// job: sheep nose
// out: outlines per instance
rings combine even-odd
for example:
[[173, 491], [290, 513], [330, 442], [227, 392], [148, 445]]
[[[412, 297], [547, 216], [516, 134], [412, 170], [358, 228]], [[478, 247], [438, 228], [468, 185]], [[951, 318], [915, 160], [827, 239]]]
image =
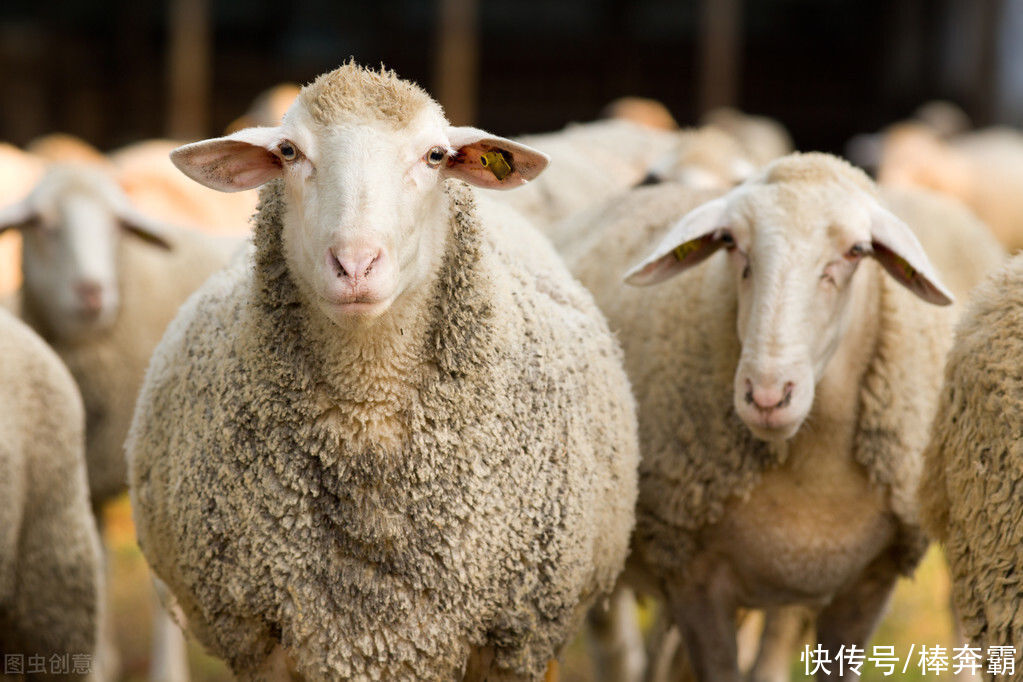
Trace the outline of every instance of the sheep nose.
[[791, 403], [794, 383], [790, 381], [786, 382], [782, 385], [760, 385], [754, 386], [750, 379], [746, 379], [746, 389], [745, 400], [747, 404], [752, 404], [759, 412], [770, 413], [777, 409], [783, 409]]
[[383, 250], [379, 248], [353, 249], [340, 250], [332, 248], [330, 252], [330, 257], [336, 276], [347, 281], [353, 287], [371, 275], [373, 269], [379, 265], [383, 257]]
[[96, 313], [102, 308], [102, 287], [100, 283], [93, 280], [81, 280], [74, 285], [74, 290], [82, 310], [89, 313]]

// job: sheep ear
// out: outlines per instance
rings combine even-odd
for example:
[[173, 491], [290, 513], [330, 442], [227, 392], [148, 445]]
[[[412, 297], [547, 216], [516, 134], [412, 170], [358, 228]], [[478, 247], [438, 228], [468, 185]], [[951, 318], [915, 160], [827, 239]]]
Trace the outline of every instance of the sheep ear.
[[36, 212], [34, 207], [27, 197], [26, 198], [13, 204], [0, 208], [0, 234], [9, 229], [22, 227], [29, 223], [36, 218]]
[[270, 150], [282, 139], [280, 129], [276, 127], [256, 127], [244, 129], [227, 136], [202, 141], [182, 146], [171, 152], [170, 157], [175, 166], [191, 179], [215, 190], [226, 192], [235, 192], [255, 188], [281, 175], [281, 159]]
[[628, 271], [624, 278], [626, 283], [637, 286], [646, 286], [658, 283], [684, 271], [708, 258], [732, 238], [725, 221], [725, 216], [728, 204], [726, 197], [720, 197], [704, 204], [689, 212], [668, 229], [663, 239], [648, 257]]
[[459, 179], [480, 187], [491, 189], [511, 189], [522, 185], [538, 176], [548, 166], [549, 158], [546, 154], [525, 145], [470, 127], [448, 127], [447, 134], [453, 151], [449, 156], [447, 163], [443, 170], [445, 176]]
[[125, 203], [115, 208], [122, 229], [155, 246], [168, 250], [173, 249], [173, 242], [171, 230], [167, 225], [146, 215]]
[[943, 284], [919, 241], [907, 224], [888, 210], [876, 205], [872, 210], [871, 238], [873, 251], [872, 255], [893, 278], [923, 300], [936, 305], [948, 305], [954, 302], [954, 297]]

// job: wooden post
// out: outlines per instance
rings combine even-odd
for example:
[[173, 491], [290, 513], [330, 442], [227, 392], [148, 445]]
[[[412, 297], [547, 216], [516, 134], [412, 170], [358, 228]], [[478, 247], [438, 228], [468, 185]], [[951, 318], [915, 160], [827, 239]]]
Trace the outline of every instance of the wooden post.
[[168, 78], [169, 86], [167, 134], [173, 139], [192, 139], [209, 134], [211, 70], [211, 38], [209, 8], [209, 0], [170, 0], [168, 23]]
[[437, 99], [444, 108], [448, 119], [455, 125], [467, 125], [475, 123], [477, 112], [479, 41], [478, 0], [438, 0], [437, 45], [434, 80]]
[[721, 106], [736, 106], [738, 102], [739, 80], [739, 66], [742, 48], [741, 31], [741, 0], [702, 0], [699, 36], [699, 57], [697, 61], [699, 70], [698, 99], [701, 114]]

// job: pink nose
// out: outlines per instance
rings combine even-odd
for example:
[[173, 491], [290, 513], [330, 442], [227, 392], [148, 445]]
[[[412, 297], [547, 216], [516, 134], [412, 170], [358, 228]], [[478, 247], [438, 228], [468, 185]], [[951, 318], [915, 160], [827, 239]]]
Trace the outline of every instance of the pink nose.
[[383, 250], [378, 248], [362, 249], [332, 249], [330, 251], [330, 257], [336, 276], [340, 279], [346, 280], [353, 287], [357, 285], [362, 281], [371, 276], [373, 269], [379, 265], [383, 257]]
[[753, 385], [750, 379], [746, 379], [746, 387], [745, 402], [754, 406], [759, 412], [770, 413], [777, 409], [783, 409], [791, 403], [794, 383], [790, 381], [780, 385]]
[[98, 282], [91, 280], [82, 280], [75, 284], [74, 289], [75, 293], [78, 298], [80, 307], [86, 312], [94, 313], [98, 312], [102, 306], [102, 286]]

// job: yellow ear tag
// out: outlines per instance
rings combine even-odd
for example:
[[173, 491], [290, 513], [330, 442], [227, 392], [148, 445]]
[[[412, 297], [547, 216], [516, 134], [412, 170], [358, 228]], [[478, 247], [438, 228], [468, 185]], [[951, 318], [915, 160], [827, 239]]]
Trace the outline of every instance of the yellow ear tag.
[[693, 239], [678, 246], [672, 251], [679, 262], [684, 262], [685, 259], [700, 248], [702, 244], [702, 240], [698, 239]]
[[502, 181], [512, 172], [512, 168], [504, 152], [497, 150], [491, 150], [481, 155], [480, 160], [482, 165], [491, 171], [498, 181]]
[[907, 280], [911, 280], [916, 276], [916, 271], [906, 260], [899, 258], [898, 262]]

